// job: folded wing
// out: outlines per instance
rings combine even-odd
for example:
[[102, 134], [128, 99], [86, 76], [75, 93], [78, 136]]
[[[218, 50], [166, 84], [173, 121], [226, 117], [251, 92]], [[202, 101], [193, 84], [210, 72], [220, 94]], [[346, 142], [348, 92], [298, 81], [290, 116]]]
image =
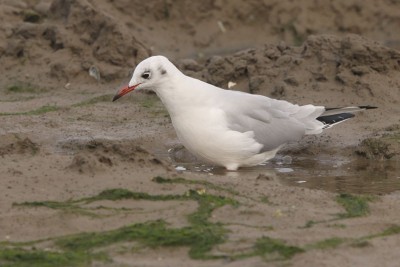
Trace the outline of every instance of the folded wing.
[[256, 141], [263, 145], [261, 152], [272, 150], [286, 143], [298, 140], [306, 134], [317, 134], [322, 132], [324, 124], [316, 119], [325, 111], [324, 107], [309, 105], [301, 106], [292, 104], [286, 101], [276, 100], [266, 97], [258, 95], [252, 95], [236, 92], [229, 91], [225, 96], [226, 100], [221, 107], [225, 112], [228, 120], [228, 127], [232, 130], [243, 132], [253, 131]]

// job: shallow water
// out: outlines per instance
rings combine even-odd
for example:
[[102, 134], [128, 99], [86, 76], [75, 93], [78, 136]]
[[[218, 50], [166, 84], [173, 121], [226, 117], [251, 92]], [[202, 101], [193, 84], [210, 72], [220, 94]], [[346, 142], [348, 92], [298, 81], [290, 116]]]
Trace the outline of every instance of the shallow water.
[[[283, 184], [300, 187], [324, 190], [332, 192], [341, 193], [376, 194], [386, 194], [400, 189], [400, 162], [387, 160], [383, 161], [354, 158], [337, 157], [325, 155], [301, 157], [293, 156], [293, 158], [286, 156], [279, 156], [266, 164], [248, 168], [242, 168], [235, 172], [226, 171], [224, 168], [201, 164], [190, 158], [185, 162], [179, 162], [175, 154], [170, 158], [174, 163], [178, 171], [189, 172], [203, 172], [212, 175], [225, 175], [234, 178], [239, 178], [242, 176], [251, 176], [256, 178], [260, 173], [278, 181]], [[183, 158], [180, 154], [178, 158]]]
[[316, 159], [302, 158], [295, 161], [291, 166], [293, 172], [283, 174], [279, 174], [279, 181], [285, 184], [309, 188], [320, 189], [340, 193], [378, 194], [386, 194], [400, 189], [400, 166], [399, 162], [393, 161], [379, 161], [362, 159], [358, 159], [350, 161], [337, 161], [333, 159]]

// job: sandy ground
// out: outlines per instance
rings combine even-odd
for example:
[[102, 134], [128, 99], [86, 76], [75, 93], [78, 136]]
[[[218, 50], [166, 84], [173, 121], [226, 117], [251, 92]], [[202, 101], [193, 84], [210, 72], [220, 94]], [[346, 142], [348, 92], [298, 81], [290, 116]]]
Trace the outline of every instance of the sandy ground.
[[[397, 266], [399, 261], [400, 229], [400, 116], [400, 35], [398, 31], [400, 20], [400, 3], [396, 1], [260, 1], [147, 1], [143, 1], [0, 0], [0, 55], [0, 222], [0, 265], [13, 266], [65, 266]], [[296, 144], [289, 144], [272, 163], [247, 171], [229, 172], [204, 166], [181, 148], [162, 103], [151, 93], [137, 93], [113, 103], [111, 99], [117, 88], [128, 81], [135, 64], [153, 54], [167, 55], [186, 74], [225, 88], [232, 82], [237, 83], [231, 90], [242, 90], [302, 104], [314, 103], [331, 107], [347, 105], [372, 105], [380, 108], [357, 114], [356, 118], [318, 136], [309, 137]], [[351, 169], [357, 175], [373, 174], [370, 178], [382, 176], [393, 181], [391, 190], [370, 192], [362, 180], [348, 188], [337, 182], [329, 184], [324, 178], [334, 163], [336, 173], [346, 173]], [[191, 229], [197, 235], [187, 242], [164, 233], [154, 241], [155, 230], [129, 240], [129, 233], [100, 243], [100, 239], [127, 226], [141, 227], [156, 222], [165, 222], [168, 233]], [[73, 239], [74, 248], [63, 246], [62, 241], [74, 234], [80, 235], [96, 232], [101, 236], [87, 248], [78, 247], [79, 241]], [[116, 188], [142, 194], [108, 199], [82, 200]], [[289, 180], [314, 175], [313, 186], [294, 186]], [[205, 241], [212, 245], [203, 253], [195, 246]], [[154, 182], [154, 177], [173, 179], [166, 183]], [[178, 164], [192, 170], [182, 172], [175, 169]], [[373, 193], [368, 195], [344, 195], [339, 193]], [[203, 214], [205, 219], [193, 219], [192, 214]], [[284, 162], [287, 155], [291, 156], [293, 163]], [[326, 190], [308, 189], [320, 186]], [[215, 243], [211, 237], [222, 237]]]

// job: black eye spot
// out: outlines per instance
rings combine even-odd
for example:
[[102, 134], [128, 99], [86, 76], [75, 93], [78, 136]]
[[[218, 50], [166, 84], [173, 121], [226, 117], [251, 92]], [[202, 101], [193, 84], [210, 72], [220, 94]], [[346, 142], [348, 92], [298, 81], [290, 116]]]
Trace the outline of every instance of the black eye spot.
[[140, 76], [144, 79], [149, 79], [150, 77], [150, 72], [146, 71], [147, 72], [145, 72]]
[[162, 67], [164, 66], [158, 66], [158, 71], [159, 71], [161, 75], [164, 75], [168, 72]]

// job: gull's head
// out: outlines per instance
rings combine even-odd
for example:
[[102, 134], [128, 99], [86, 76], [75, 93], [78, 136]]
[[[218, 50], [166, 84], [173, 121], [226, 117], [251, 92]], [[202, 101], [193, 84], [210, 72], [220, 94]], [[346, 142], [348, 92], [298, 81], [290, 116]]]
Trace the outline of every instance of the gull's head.
[[156, 92], [158, 88], [162, 87], [171, 77], [177, 73], [180, 73], [178, 69], [164, 56], [153, 56], [146, 59], [139, 63], [135, 69], [131, 79], [128, 85], [120, 89], [116, 95], [114, 96], [113, 101], [117, 100], [124, 95], [134, 90], [139, 90], [144, 89], [151, 90]]

